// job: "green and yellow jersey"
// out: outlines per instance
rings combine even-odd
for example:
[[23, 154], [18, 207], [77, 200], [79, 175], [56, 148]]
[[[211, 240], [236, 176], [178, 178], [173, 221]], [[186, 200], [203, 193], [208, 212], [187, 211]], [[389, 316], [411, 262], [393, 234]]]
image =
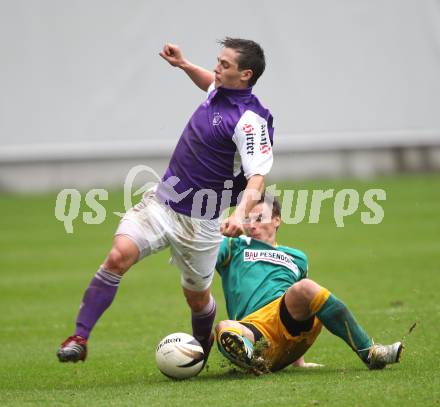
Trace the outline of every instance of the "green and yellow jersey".
[[240, 320], [281, 296], [294, 283], [307, 276], [308, 263], [306, 255], [299, 250], [283, 246], [275, 246], [243, 236], [236, 238], [224, 238], [220, 247], [216, 268], [221, 277], [228, 315], [229, 319]]

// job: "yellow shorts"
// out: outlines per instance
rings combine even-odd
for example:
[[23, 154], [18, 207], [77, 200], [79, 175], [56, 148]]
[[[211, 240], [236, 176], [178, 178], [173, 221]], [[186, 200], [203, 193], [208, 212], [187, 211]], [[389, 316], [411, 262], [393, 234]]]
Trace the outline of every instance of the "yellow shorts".
[[277, 371], [289, 365], [305, 354], [305, 353], [314, 342], [321, 331], [322, 325], [318, 318], [315, 317], [312, 328], [306, 332], [302, 332], [297, 336], [292, 336], [287, 330], [280, 318], [280, 307], [283, 296], [277, 299], [249, 315], [239, 322], [249, 323], [255, 326], [261, 333], [268, 342], [269, 348], [265, 351], [263, 356], [269, 364], [271, 371]]

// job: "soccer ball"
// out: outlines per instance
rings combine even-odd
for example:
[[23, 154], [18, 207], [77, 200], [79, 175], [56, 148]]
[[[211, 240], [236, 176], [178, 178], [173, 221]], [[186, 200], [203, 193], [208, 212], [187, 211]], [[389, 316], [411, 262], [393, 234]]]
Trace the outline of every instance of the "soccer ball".
[[156, 362], [159, 369], [165, 376], [175, 379], [186, 379], [197, 375], [202, 370], [204, 361], [204, 352], [199, 342], [191, 335], [184, 333], [174, 333], [167, 336], [160, 341], [156, 349]]

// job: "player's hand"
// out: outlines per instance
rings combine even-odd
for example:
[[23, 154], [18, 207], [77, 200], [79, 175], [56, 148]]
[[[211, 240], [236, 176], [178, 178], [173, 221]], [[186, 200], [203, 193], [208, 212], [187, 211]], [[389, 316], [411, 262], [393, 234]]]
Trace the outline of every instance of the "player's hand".
[[229, 237], [237, 237], [243, 234], [243, 226], [241, 221], [238, 217], [233, 214], [223, 221], [220, 227], [220, 230], [223, 235]]
[[185, 63], [185, 60], [178, 45], [173, 44], [169, 43], [166, 43], [163, 48], [163, 49], [159, 54], [162, 58], [166, 60], [169, 64], [173, 66], [180, 67]]

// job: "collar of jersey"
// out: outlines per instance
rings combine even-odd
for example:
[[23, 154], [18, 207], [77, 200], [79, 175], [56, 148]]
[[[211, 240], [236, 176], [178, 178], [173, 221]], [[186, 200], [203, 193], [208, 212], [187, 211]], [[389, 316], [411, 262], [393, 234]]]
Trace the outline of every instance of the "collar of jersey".
[[250, 237], [245, 235], [241, 235], [240, 238], [244, 239], [249, 246], [251, 242], [251, 241], [258, 242], [256, 243], [262, 244], [271, 248], [278, 249], [279, 246], [277, 242], [275, 242], [275, 245], [272, 245], [263, 241], [256, 239], [254, 239]]
[[247, 96], [251, 94], [252, 92], [252, 87], [241, 89], [226, 88], [226, 87], [221, 86], [216, 89], [218, 93], [227, 95], [240, 97], [241, 96]]

